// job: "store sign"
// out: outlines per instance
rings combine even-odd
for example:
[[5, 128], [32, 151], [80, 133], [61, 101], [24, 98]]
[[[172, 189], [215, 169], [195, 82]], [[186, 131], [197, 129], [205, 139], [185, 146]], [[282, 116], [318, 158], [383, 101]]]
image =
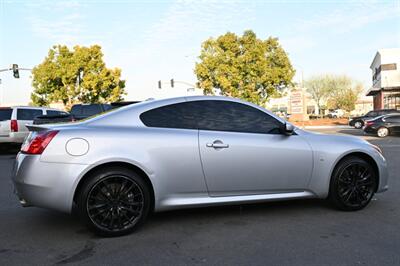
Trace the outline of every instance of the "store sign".
[[303, 96], [303, 92], [300, 90], [296, 90], [298, 91], [293, 91], [290, 96], [290, 100], [291, 114], [303, 114], [304, 112], [303, 107], [304, 109]]

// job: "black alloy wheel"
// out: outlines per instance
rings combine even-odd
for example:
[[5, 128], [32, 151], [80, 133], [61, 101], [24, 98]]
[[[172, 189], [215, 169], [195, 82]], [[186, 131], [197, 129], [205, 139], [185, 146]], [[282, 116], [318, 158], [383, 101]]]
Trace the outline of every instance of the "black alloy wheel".
[[127, 234], [132, 231], [144, 221], [148, 214], [150, 205], [150, 194], [146, 185], [142, 178], [133, 171], [118, 168], [109, 170], [93, 175], [88, 181], [78, 197], [78, 208], [81, 216], [85, 221], [97, 233], [104, 236], [117, 236]]
[[347, 158], [338, 165], [335, 170], [331, 182], [329, 197], [332, 203], [339, 209], [348, 211], [359, 210], [367, 206], [376, 191], [377, 183], [376, 173], [369, 163], [360, 158], [354, 157]]

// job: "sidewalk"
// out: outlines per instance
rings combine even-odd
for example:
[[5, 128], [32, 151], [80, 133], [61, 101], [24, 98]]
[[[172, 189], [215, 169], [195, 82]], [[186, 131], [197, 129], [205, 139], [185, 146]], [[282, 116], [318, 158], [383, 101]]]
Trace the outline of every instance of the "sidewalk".
[[348, 125], [349, 120], [346, 118], [340, 118], [332, 119], [326, 118], [322, 118], [320, 119], [316, 119], [305, 121], [290, 121], [290, 119], [289, 118], [289, 122], [293, 123], [296, 126], [300, 128], [314, 128], [316, 129], [321, 128], [321, 129], [328, 128], [350, 128]]

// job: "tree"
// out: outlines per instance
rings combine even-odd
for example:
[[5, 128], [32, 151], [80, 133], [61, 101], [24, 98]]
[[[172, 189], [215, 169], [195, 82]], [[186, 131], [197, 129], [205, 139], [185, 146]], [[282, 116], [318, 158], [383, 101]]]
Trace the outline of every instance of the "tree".
[[62, 101], [67, 107], [77, 102], [90, 103], [100, 103], [118, 101], [122, 100], [124, 93], [125, 81], [120, 79], [121, 74], [121, 70], [117, 68], [113, 69], [107, 68], [103, 59], [103, 54], [99, 45], [95, 45], [88, 47], [76, 46], [71, 50], [66, 46], [60, 45], [52, 47], [49, 51], [43, 62], [34, 68], [32, 72], [33, 76], [33, 83], [34, 90], [31, 96], [32, 102], [36, 105], [42, 106], [47, 105], [52, 102]]
[[314, 76], [310, 78], [305, 82], [305, 86], [307, 91], [315, 101], [318, 108], [318, 114], [322, 113], [321, 112], [323, 102], [328, 98], [331, 93], [331, 89], [330, 84], [331, 77], [328, 75], [320, 75], [318, 76]]
[[344, 75], [339, 76], [332, 76], [329, 83], [330, 91], [328, 102], [327, 100], [328, 108], [333, 109], [341, 109], [350, 112], [355, 109], [355, 104], [358, 98], [358, 97], [362, 90], [362, 85], [359, 83], [352, 80], [351, 78]]
[[278, 39], [271, 37], [265, 40], [258, 39], [256, 35], [253, 31], [245, 31], [242, 37], [229, 32], [215, 39], [211, 38], [203, 42], [200, 57], [199, 55], [200, 62], [196, 64], [194, 71], [197, 77], [199, 86], [203, 90], [204, 94], [214, 94], [218, 91], [221, 95], [225, 95], [243, 99], [258, 104], [263, 104], [267, 101], [269, 97], [277, 93], [279, 89], [290, 85], [295, 72], [285, 51], [280, 45]]

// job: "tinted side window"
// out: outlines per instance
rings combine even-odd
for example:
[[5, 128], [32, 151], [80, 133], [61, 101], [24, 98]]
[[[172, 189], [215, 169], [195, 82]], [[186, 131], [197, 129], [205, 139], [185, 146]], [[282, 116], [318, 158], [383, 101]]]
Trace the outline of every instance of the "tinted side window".
[[369, 111], [366, 115], [366, 116], [373, 117], [377, 116], [377, 113], [372, 111], [370, 113]]
[[45, 111], [48, 113], [46, 114], [52, 116], [63, 115], [67, 115], [67, 113], [62, 111], [49, 110]]
[[112, 106], [108, 104], [103, 104], [103, 108], [105, 112], [106, 111], [113, 109], [113, 106]]
[[211, 101], [199, 101], [195, 102], [199, 111], [198, 125], [199, 129], [207, 130], [236, 132], [253, 133], [270, 133], [275, 134], [279, 133], [280, 122], [271, 116], [257, 109], [247, 105], [239, 103], [227, 101], [209, 100]]
[[81, 115], [82, 111], [82, 106], [80, 105], [74, 105], [73, 107], [72, 105], [71, 112], [72, 113], [75, 115]]
[[161, 107], [151, 110], [145, 112], [140, 115], [141, 120], [147, 127], [153, 127], [191, 129], [196, 129], [218, 131], [240, 132], [249, 133], [279, 133], [280, 122], [269, 115], [255, 108], [243, 104], [226, 101], [205, 100], [207, 101], [194, 101], [175, 104]]
[[34, 120], [37, 116], [41, 116], [43, 114], [42, 110], [34, 109], [18, 109], [17, 112], [17, 120]]
[[150, 110], [145, 112], [140, 115], [140, 118], [145, 125], [149, 127], [176, 128], [185, 129], [197, 129], [195, 113], [199, 110], [194, 109], [190, 102], [185, 102], [181, 103], [169, 105]]
[[12, 109], [6, 108], [8, 109], [1, 109], [0, 107], [0, 121], [9, 120], [11, 119], [12, 113]]
[[95, 104], [93, 105], [83, 105], [82, 108], [82, 115], [86, 116], [90, 116], [101, 113], [102, 111], [101, 105]]
[[385, 118], [385, 122], [398, 123], [400, 123], [400, 116], [398, 115], [394, 116], [392, 116]]

